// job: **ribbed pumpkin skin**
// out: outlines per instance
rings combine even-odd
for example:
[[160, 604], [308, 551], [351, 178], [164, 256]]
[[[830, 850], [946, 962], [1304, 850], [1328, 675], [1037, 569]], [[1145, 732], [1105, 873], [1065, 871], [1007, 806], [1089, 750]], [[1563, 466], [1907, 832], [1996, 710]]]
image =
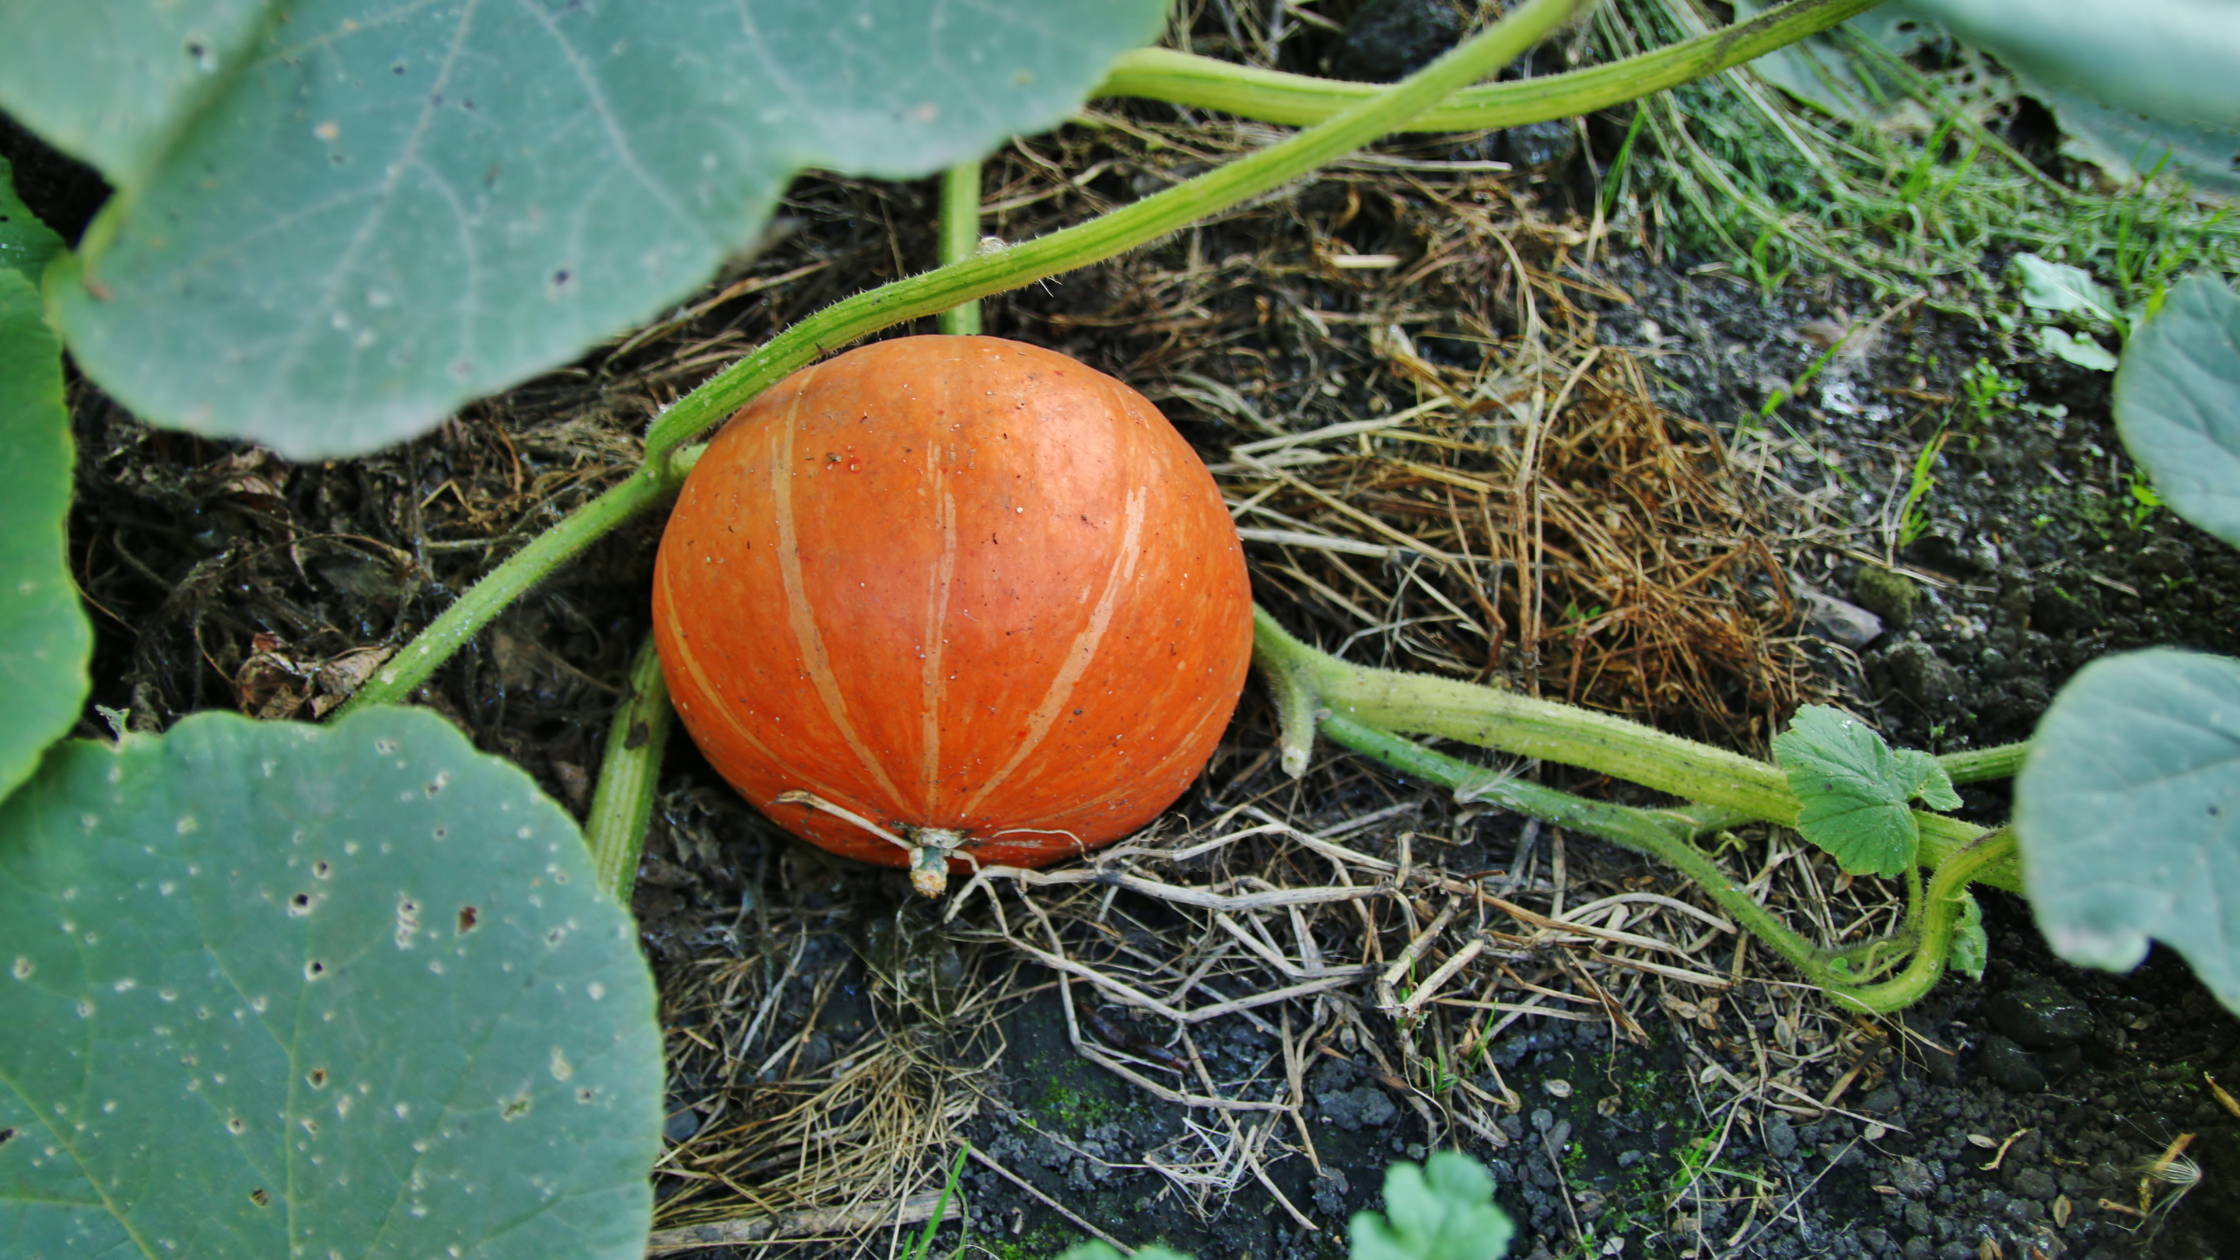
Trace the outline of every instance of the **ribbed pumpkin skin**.
[[692, 470], [666, 528], [657, 560], [653, 616], [665, 677], [679, 716], [712, 765], [767, 816], [824, 849], [875, 863], [907, 865], [905, 850], [834, 816], [773, 798], [803, 789], [898, 831], [935, 826], [968, 833], [961, 850], [983, 863], [1035, 866], [1115, 840], [1151, 821], [1201, 772], [1237, 702], [1250, 659], [1252, 605], [1240, 543], [1216, 486], [1192, 450], [1147, 400], [1117, 381], [1053, 351], [989, 337], [919, 336], [867, 345], [788, 377], [732, 419]]

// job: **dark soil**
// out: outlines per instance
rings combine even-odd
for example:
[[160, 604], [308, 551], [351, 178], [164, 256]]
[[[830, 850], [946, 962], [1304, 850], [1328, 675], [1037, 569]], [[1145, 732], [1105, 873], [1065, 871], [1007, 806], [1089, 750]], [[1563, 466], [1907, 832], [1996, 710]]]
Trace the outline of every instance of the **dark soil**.
[[[2050, 958], [2018, 899], [1987, 896], [1993, 960], [1982, 982], [1950, 978], [1903, 1020], [1852, 1020], [1792, 994], [1777, 962], [1717, 945], [1701, 965], [1748, 970], [1726, 1004], [1647, 996], [1623, 1016], [1512, 1021], [1482, 1054], [1427, 1084], [1410, 1031], [1377, 1011], [1366, 983], [1186, 1028], [1104, 1002], [1010, 947], [984, 906], [942, 923], [889, 878], [808, 851], [756, 817], [678, 740], [636, 899], [672, 1028], [672, 1157], [656, 1177], [666, 1225], [717, 1198], [743, 1212], [822, 1209], [937, 1189], [961, 1137], [974, 1147], [938, 1247], [1004, 1257], [1052, 1256], [1093, 1226], [1131, 1245], [1162, 1241], [1208, 1258], [1341, 1256], [1347, 1216], [1377, 1203], [1386, 1165], [1454, 1145], [1489, 1164], [1526, 1256], [2211, 1257], [2240, 1247], [2240, 1121], [2207, 1082], [2240, 1083], [2240, 1029], [2165, 951], [2129, 977], [2082, 972]], [[1115, 264], [989, 303], [989, 331], [1062, 348], [1145, 388], [1214, 462], [1263, 432], [1203, 384], [1208, 375], [1291, 433], [1413, 405], [1413, 384], [1373, 347], [1370, 326], [1409, 296], [1315, 264], [1309, 254], [1423, 254], [1441, 242], [1426, 222], [1467, 201], [1517, 229], [1521, 261], [1572, 285], [1579, 329], [1643, 359], [1666, 410], [1715, 429], [1749, 472], [1800, 602], [1782, 635], [1813, 661], [1810, 689], [1872, 715], [1894, 742], [1940, 751], [2021, 739], [2069, 672], [2107, 652], [2159, 642], [2240, 654], [2240, 556], [2132, 496], [2102, 377], [2040, 361], [1964, 319], [1818, 280], [1765, 296], [1710, 260], [1555, 247], [1578, 159], [1558, 144], [1536, 174], [1353, 169]], [[263, 452], [145, 429], [82, 383], [73, 389], [80, 457], [72, 552], [99, 630], [93, 701], [150, 730], [203, 707], [312, 718], [348, 688], [352, 653], [399, 644], [516, 542], [625, 473], [646, 419], [709, 369], [829, 300], [931, 255], [929, 191], [810, 180], [797, 190], [754, 274], [821, 268], [478, 406], [419, 442], [363, 460], [292, 467]], [[625, 529], [521, 602], [420, 697], [581, 811], [628, 657], [644, 632], [654, 523]], [[1627, 854], [1454, 803], [1330, 751], [1299, 786], [1272, 768], [1273, 719], [1255, 692], [1181, 819], [1203, 829], [1255, 803], [1310, 831], [1399, 806], [1347, 843], [1388, 858], [1404, 833], [1445, 836], [1435, 860], [1451, 872], [1556, 872], [1582, 889], [1686, 890]], [[1424, 359], [1449, 370], [1491, 363], [1524, 321], [1505, 295], [1526, 283], [1493, 253], [1420, 283], [1470, 292], [1491, 323], [1411, 326]], [[1194, 152], [1121, 147], [1102, 174], [1032, 212], [1062, 220], [1158, 187]], [[1068, 1000], [1084, 1035], [1170, 1088], [1263, 1103], [1294, 1073], [1302, 1102], [1294, 1115], [1178, 1106], [1084, 1058], [1069, 1033]], [[1289, 553], [1255, 545], [1256, 578], [1279, 615], [1336, 643], [1354, 628], [1284, 575]], [[899, 1231], [874, 1212], [795, 1235], [786, 1255], [887, 1255]], [[1891, 546], [1912, 455], [1950, 423], [1918, 540]], [[1162, 903], [1114, 890], [1111, 958], [1187, 923]], [[1752, 1046], [1802, 1036], [1778, 1014], [1796, 1007], [1814, 1023], [1785, 1092], [1745, 1080]], [[1884, 317], [1877, 333], [1770, 412], [1760, 405], [1808, 375], [1835, 327]], [[2140, 1172], [2184, 1133], [2201, 1179], [2182, 1195]], [[1987, 412], [1970, 412], [1962, 380], [1981, 363], [2021, 384]], [[1525, 677], [1515, 644], [1475, 649], [1489, 673]], [[1333, 958], [1357, 956], [1334, 917], [1314, 926]], [[797, 1136], [784, 1119], [816, 1099], [822, 1128]], [[1014, 159], [991, 187], [1026, 187], [1039, 168]], [[1974, 789], [1970, 811], [1995, 820], [2005, 802]], [[1762, 752], [1763, 728], [1740, 722], [1732, 739]], [[1700, 734], [1731, 715], [1688, 713]]]

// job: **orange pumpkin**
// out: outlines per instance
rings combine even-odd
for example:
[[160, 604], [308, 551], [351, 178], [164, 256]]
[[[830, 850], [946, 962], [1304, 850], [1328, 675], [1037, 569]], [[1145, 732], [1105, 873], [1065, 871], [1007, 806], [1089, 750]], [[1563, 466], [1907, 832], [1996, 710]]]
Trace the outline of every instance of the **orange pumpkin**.
[[712, 765], [760, 810], [793, 833], [839, 855], [911, 868], [921, 891], [938, 894], [947, 871], [983, 864], [1039, 866], [1135, 832], [1168, 806], [1203, 769], [1240, 695], [1252, 644], [1250, 591], [1239, 541], [1217, 487], [1190, 447], [1146, 399], [1120, 382], [1053, 351], [991, 337], [916, 336], [867, 345], [791, 375], [732, 418], [692, 469], [666, 528], [657, 560], [652, 612], [665, 677], [678, 715]]

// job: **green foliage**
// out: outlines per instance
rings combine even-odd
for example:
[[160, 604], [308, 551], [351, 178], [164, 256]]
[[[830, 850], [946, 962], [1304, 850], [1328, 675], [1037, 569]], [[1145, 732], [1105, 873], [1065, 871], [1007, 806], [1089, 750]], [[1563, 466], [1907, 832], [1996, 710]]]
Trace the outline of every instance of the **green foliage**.
[[1358, 1212], [1349, 1224], [1352, 1260], [1495, 1260], [1506, 1255], [1514, 1233], [1513, 1223], [1492, 1201], [1493, 1181], [1481, 1165], [1456, 1151], [1434, 1152], [1422, 1166], [1402, 1161], [1388, 1169], [1385, 1181], [1386, 1213]]
[[[2240, 29], [2223, 0], [2090, 0], [2064, 5], [2046, 21], [2016, 22], [2009, 7], [1984, 0], [1919, 0], [1907, 6], [1887, 6], [1890, 18], [1905, 18], [1906, 39], [1883, 41], [1898, 58], [1938, 42], [1946, 30], [1966, 40], [1967, 50], [1938, 48], [1940, 86], [1978, 115], [2010, 107], [2020, 95], [2034, 97], [2055, 115], [2065, 156], [2099, 167], [2117, 185], [2143, 184], [2170, 173], [2208, 192], [2240, 192], [2240, 110], [2230, 105], [2229, 81]], [[1994, 68], [1976, 50], [1988, 50], [2000, 60]]]
[[[970, 1145], [960, 1146], [948, 1170], [931, 1215], [918, 1235], [906, 1244], [901, 1254], [902, 1260], [924, 1260], [932, 1255], [933, 1239], [947, 1216], [950, 1199], [958, 1194], [963, 1166], [971, 1152]], [[969, 1218], [960, 1216], [960, 1223]]]
[[1124, 1253], [1099, 1239], [1069, 1247], [1059, 1260], [1195, 1260], [1190, 1256], [1156, 1244]]
[[214, 435], [255, 438], [298, 460], [366, 451], [425, 432], [461, 403], [552, 367], [683, 296], [756, 235], [790, 176], [805, 166], [890, 177], [919, 176], [1065, 118], [1116, 55], [1156, 35], [1164, 0], [1041, 0], [984, 11], [868, 0], [683, 0], [662, 4], [385, 4], [367, 0], [199, 0], [143, 21], [140, 4], [57, 5], [8, 0], [0, 52], [0, 105], [55, 144], [97, 165], [119, 190], [49, 290], [54, 313], [82, 370], [147, 420]]
[[2039, 928], [2063, 958], [2081, 964], [2123, 971], [2143, 959], [2151, 936], [2181, 951], [2206, 986], [2229, 1008], [2240, 1011], [2240, 880], [2240, 660], [2155, 648], [2091, 663], [2063, 688], [2038, 727], [2016, 786], [2016, 825], [2021, 834], [2026, 889]]
[[[1949, 38], [1919, 11], [1890, 3], [1711, 84], [1689, 85], [1643, 106], [1658, 161], [1635, 154], [1628, 183], [1668, 241], [1725, 255], [1736, 270], [1756, 278], [1799, 267], [1854, 276], [1891, 295], [1978, 315], [2005, 296], [1981, 260], [2022, 250], [2060, 257], [2107, 277], [2126, 304], [2139, 300], [2140, 250], [2164, 276], [2185, 265], [2229, 266], [2240, 254], [2240, 221], [2193, 198], [2190, 188], [2240, 192], [2240, 133], [2154, 123], [2102, 107], [2069, 109], [2070, 94], [2056, 101], [2071, 156], [2111, 168], [2117, 186], [2141, 185], [2122, 199], [2063, 187], [2010, 147], [1986, 121], [2012, 112], [2022, 95], [2056, 96], [2042, 85], [2020, 83], [1981, 52]], [[1620, 49], [1692, 28], [1702, 7], [1691, 0], [1639, 0], [1602, 8], [1601, 17]], [[1806, 108], [1789, 108], [1758, 84], [1773, 83]], [[1768, 6], [1751, 1], [1738, 14]]]
[[661, 1058], [651, 984], [629, 916], [599, 890], [577, 829], [517, 768], [476, 751], [443, 720], [421, 711], [372, 710], [321, 728], [196, 714], [161, 735], [60, 746], [29, 787], [0, 804], [0, 1081], [0, 1208], [12, 1255], [363, 1255], [640, 1257], [651, 1215], [649, 1168], [659, 1146]]
[[1983, 925], [1981, 906], [1972, 893], [1963, 891], [1961, 913], [1953, 937], [1950, 966], [1974, 980], [1982, 980], [1989, 956], [1988, 935]]
[[[2163, 648], [2095, 661], [2063, 688], [2039, 725], [2016, 785], [2016, 825], [2021, 834], [2025, 883], [2040, 930], [2069, 961], [2117, 970], [2137, 965], [2153, 937], [2174, 946], [2227, 1007], [2240, 1012], [2240, 885], [2240, 660]], [[2180, 282], [2133, 336], [2117, 375], [2114, 400], [2119, 434], [2154, 482], [2152, 489], [2134, 484], [2132, 497], [2144, 509], [2160, 503], [2228, 543], [2240, 545], [2240, 297], [2215, 279], [2192, 277]]]
[[[1385, 1173], [1385, 1212], [1366, 1211], [1353, 1215], [1348, 1228], [1351, 1260], [1502, 1260], [1514, 1236], [1514, 1224], [1493, 1202], [1493, 1178], [1476, 1161], [1456, 1151], [1434, 1152], [1422, 1165], [1404, 1161], [1393, 1164]], [[1090, 1241], [1068, 1249], [1059, 1260], [1190, 1260], [1188, 1256], [1155, 1245], [1124, 1254], [1103, 1241]]]
[[1993, 422], [2016, 408], [2014, 397], [2026, 388], [2021, 380], [2005, 375], [1987, 360], [1979, 358], [1971, 367], [1963, 372], [1961, 380], [1962, 399], [1966, 405], [1970, 432], [1979, 433]]
[[74, 725], [89, 688], [87, 665], [93, 635], [71, 577], [64, 547], [74, 451], [64, 401], [60, 345], [42, 319], [33, 284], [17, 271], [0, 265], [0, 448], [7, 466], [7, 492], [0, 495], [0, 711], [0, 799], [31, 774], [44, 748]]
[[2110, 106], [2183, 123], [2240, 128], [2240, 95], [2232, 91], [2232, 68], [2240, 62], [2240, 24], [2227, 0], [2070, 0], [2032, 12], [2022, 21], [2006, 0], [1907, 0], [1908, 7], [2046, 82], [2088, 94]]
[[2156, 314], [2145, 320], [2128, 345], [2115, 382], [2114, 407], [2119, 435], [2136, 460], [2146, 468], [2162, 501], [2190, 522], [2234, 546], [2240, 546], [2240, 299], [2229, 286], [2204, 275], [2180, 280]]
[[1949, 431], [1940, 429], [1917, 454], [1910, 467], [1908, 489], [1901, 503], [1897, 542], [1900, 547], [1910, 546], [1928, 530], [1928, 519], [1924, 505], [1929, 494], [1936, 485], [1935, 469], [1938, 458], [1949, 436]]
[[2031, 252], [2017, 255], [2012, 264], [2024, 306], [2046, 321], [2033, 330], [2033, 341], [2043, 353], [2093, 371], [2115, 371], [2118, 358], [2088, 332], [2062, 326], [2061, 320], [2076, 323], [2088, 330], [2097, 327], [2122, 329], [2128, 322], [2112, 294], [2080, 268], [2047, 260]]
[[1874, 730], [1842, 711], [1824, 706], [1807, 706], [1797, 712], [1788, 730], [1773, 739], [1774, 754], [1801, 806], [1797, 826], [1807, 840], [1834, 856], [1845, 872], [1896, 876], [1914, 865], [1921, 833], [1908, 803], [1917, 798], [1933, 809], [1952, 809], [1961, 804], [1950, 777], [1934, 757], [1914, 749], [1893, 750]]
[[2114, 297], [2081, 268], [2048, 260], [2034, 253], [2026, 252], [2014, 256], [2011, 265], [2017, 280], [2021, 299], [2026, 306], [2059, 314], [2079, 314], [2111, 323], [2118, 322], [2121, 317]]
[[0, 271], [14, 271], [36, 287], [45, 265], [64, 247], [60, 237], [35, 217], [15, 192], [11, 165], [5, 157], [0, 157]]

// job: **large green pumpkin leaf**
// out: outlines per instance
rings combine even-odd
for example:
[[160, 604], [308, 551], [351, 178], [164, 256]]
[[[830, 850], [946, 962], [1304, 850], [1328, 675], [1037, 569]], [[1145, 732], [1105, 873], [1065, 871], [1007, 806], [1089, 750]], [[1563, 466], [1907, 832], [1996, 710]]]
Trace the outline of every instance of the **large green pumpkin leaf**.
[[2062, 131], [2061, 152], [2099, 167], [2120, 185], [2135, 185], [2154, 175], [2175, 175], [2200, 192], [2240, 194], [2240, 123], [2219, 126], [2164, 119], [2107, 105], [2083, 93], [2025, 78], [2022, 89], [2052, 109]]
[[266, 0], [254, 40], [228, 59], [221, 36], [207, 42], [218, 79], [184, 111], [151, 108], [91, 23], [75, 39], [0, 41], [0, 85], [25, 82], [29, 62], [44, 62], [38, 92], [85, 96], [68, 115], [157, 120], [136, 140], [108, 147], [63, 129], [40, 103], [0, 87], [0, 101], [56, 142], [99, 161], [120, 190], [48, 290], [75, 358], [89, 375], [150, 421], [262, 441], [298, 459], [358, 452], [424, 432], [460, 403], [551, 367], [682, 296], [753, 237], [791, 173], [808, 166], [890, 177], [919, 176], [1065, 118], [1118, 54], [1156, 34], [1165, 0], [666, 0], [433, 0], [408, 6], [367, 0]]
[[372, 709], [326, 727], [256, 723], [228, 714], [193, 715], [162, 736], [64, 745], [0, 811], [0, 1233], [10, 1257], [153, 1256], [640, 1257], [660, 1124], [660, 1056], [651, 983], [626, 912], [599, 890], [577, 828], [514, 767], [478, 753], [441, 719], [422, 711]]
[[221, 69], [235, 64], [273, 7], [264, 0], [79, 0], [0, 0], [0, 28], [10, 34], [0, 51], [0, 106], [55, 145], [101, 170], [114, 186], [129, 187], [137, 174], [151, 166], [168, 135], [219, 82]]
[[4, 797], [33, 771], [45, 746], [69, 732], [87, 695], [91, 630], [69, 572], [65, 543], [74, 451], [64, 402], [61, 346], [43, 319], [37, 292], [22, 272], [0, 263], [0, 797]]
[[2186, 520], [2235, 546], [2240, 546], [2240, 297], [2217, 279], [2195, 275], [2176, 284], [2157, 313], [2145, 321], [2126, 347], [2114, 383], [2113, 405], [2119, 434], [2131, 454], [2148, 472], [2162, 498]]
[[2151, 936], [2177, 949], [2224, 1006], [2240, 1013], [2240, 844], [2240, 660], [2158, 648], [2095, 661], [2064, 687], [2040, 722], [2016, 785], [2016, 811], [2026, 892], [2040, 929], [2061, 955], [2074, 962], [2118, 971], [2143, 959]]
[[2010, 65], [2056, 87], [2078, 91], [2105, 104], [2173, 122], [2240, 129], [2240, 93], [2233, 92], [2234, 75], [2240, 72], [2240, 0], [2069, 0], [2020, 8], [2010, 0], [1904, 0], [1903, 7], [1931, 16], [1955, 34], [1996, 54]]

